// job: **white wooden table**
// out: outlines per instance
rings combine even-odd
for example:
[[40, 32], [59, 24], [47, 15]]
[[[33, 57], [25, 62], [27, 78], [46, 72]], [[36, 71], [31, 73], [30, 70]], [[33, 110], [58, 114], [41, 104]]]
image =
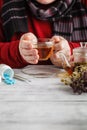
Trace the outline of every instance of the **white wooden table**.
[[[44, 67], [48, 67], [46, 71], [47, 73], [48, 68], [50, 68], [49, 70], [50, 74], [54, 74], [47, 77], [42, 77], [35, 75], [34, 76], [22, 73], [22, 71], [25, 72], [21, 69], [17, 70], [13, 70], [20, 75], [25, 77], [30, 80], [32, 81], [30, 82], [26, 82], [18, 80], [15, 81], [17, 82], [13, 85], [6, 85], [4, 82], [0, 83], [0, 130], [87, 130], [87, 94], [75, 95], [70, 87], [66, 86], [63, 85], [58, 77], [56, 77], [56, 74], [60, 73], [62, 71], [52, 66], [42, 66]], [[35, 69], [37, 74], [37, 68], [36, 66], [32, 66], [28, 71], [28, 67], [26, 72], [35, 73]]]

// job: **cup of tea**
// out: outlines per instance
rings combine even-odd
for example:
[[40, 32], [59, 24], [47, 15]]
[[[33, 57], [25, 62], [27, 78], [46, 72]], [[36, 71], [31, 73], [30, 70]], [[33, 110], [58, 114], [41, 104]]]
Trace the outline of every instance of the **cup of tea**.
[[39, 56], [39, 60], [42, 60], [40, 61], [44, 60], [43, 61], [45, 60], [48, 60], [53, 52], [53, 46], [54, 42], [49, 38], [40, 38], [36, 41], [38, 42], [34, 44], [34, 49], [35, 47], [38, 51]]

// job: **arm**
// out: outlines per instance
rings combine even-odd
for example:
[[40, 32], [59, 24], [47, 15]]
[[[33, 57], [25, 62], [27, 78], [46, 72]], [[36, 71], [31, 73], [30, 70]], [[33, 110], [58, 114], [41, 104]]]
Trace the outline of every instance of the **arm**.
[[[17, 68], [22, 67], [28, 64], [27, 63], [27, 62], [24, 61], [19, 52], [19, 47], [18, 49], [19, 45], [19, 40], [11, 41], [12, 42], [7, 42], [5, 41], [4, 30], [3, 29], [1, 15], [0, 18], [0, 65], [1, 63], [6, 64], [14, 68]], [[0, 16], [1, 14], [1, 9], [3, 2], [2, 0], [0, 2]]]
[[24, 61], [19, 52], [18, 45], [19, 47], [19, 40], [17, 40], [9, 42], [5, 42], [4, 31], [3, 32], [2, 22], [0, 18], [0, 64], [3, 63], [3, 64], [7, 64], [12, 67], [15, 68], [23, 67], [28, 64], [27, 63], [27, 62]]
[[27, 34], [22, 35], [20, 39], [21, 40], [17, 40], [9, 42], [0, 42], [0, 51], [1, 49], [0, 54], [0, 63], [8, 64], [10, 66], [14, 68], [18, 68], [23, 67], [29, 64], [37, 64], [38, 62], [39, 57], [38, 54], [37, 50], [33, 48], [32, 39], [35, 40], [36, 40], [36, 36], [35, 38], [34, 34], [30, 33], [25, 33]]
[[[29, 64], [36, 64], [38, 63], [38, 59], [39, 59], [38, 53], [36, 49], [33, 49], [32, 39], [33, 40], [37, 40], [35, 36], [33, 35], [35, 34], [29, 33], [24, 34], [19, 38], [18, 37], [18, 35], [13, 38], [15, 40], [11, 40], [11, 42], [5, 42], [4, 32], [2, 26], [1, 21], [0, 24], [0, 63], [3, 63], [8, 65], [12, 67], [13, 68], [18, 68], [23, 67]], [[19, 39], [21, 40], [16, 40]]]
[[87, 8], [87, 0], [81, 0], [81, 1]]
[[51, 62], [55, 65], [59, 67], [62, 67], [62, 61], [60, 56], [59, 55], [60, 52], [62, 52], [66, 57], [68, 61], [70, 61], [73, 49], [80, 46], [80, 43], [76, 43], [68, 42], [67, 40], [60, 36], [53, 36], [52, 38], [54, 41], [54, 51], [51, 57], [50, 58]]
[[[4, 31], [2, 23], [2, 20], [0, 16], [0, 63], [3, 63], [8, 65], [12, 67], [13, 68], [18, 68], [23, 67], [29, 64], [34, 64], [38, 63], [39, 55], [38, 57], [38, 52], [36, 52], [36, 49], [33, 49], [32, 44], [32, 38], [34, 41], [34, 38], [36, 38], [32, 33], [28, 33], [21, 36], [21, 34], [18, 34], [18, 33], [13, 36], [10, 42], [6, 42], [5, 38]], [[0, 9], [0, 13], [1, 15], [1, 11]]]
[[26, 66], [28, 64], [21, 56], [19, 52], [18, 45], [19, 47], [19, 41], [13, 41], [9, 43], [6, 43], [0, 42], [0, 63], [2, 63], [7, 64], [13, 68], [18, 68]]

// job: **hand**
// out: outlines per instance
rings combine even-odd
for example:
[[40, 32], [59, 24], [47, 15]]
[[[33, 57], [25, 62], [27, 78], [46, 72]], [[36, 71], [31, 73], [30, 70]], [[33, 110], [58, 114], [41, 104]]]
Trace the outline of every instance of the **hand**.
[[51, 57], [50, 58], [52, 63], [57, 66], [60, 67], [62, 67], [62, 61], [59, 55], [59, 52], [61, 52], [66, 56], [68, 60], [70, 60], [71, 52], [70, 47], [67, 40], [60, 36], [53, 36], [52, 39], [54, 42], [54, 51]]
[[36, 36], [32, 33], [27, 33], [23, 35], [22, 36], [20, 39], [19, 46], [19, 50], [20, 54], [25, 61], [31, 64], [37, 64], [38, 62], [39, 57], [38, 52], [37, 50], [33, 48], [33, 43], [36, 42], [37, 42], [37, 40]]

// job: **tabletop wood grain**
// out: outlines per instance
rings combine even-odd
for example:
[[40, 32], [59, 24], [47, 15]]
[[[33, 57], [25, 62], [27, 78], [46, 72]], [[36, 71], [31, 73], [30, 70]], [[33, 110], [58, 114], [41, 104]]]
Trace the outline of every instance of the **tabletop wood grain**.
[[[16, 79], [16, 83], [13, 85], [7, 85], [3, 82], [0, 83], [0, 130], [87, 130], [87, 94], [85, 93], [78, 95], [74, 94], [71, 88], [68, 86], [63, 85], [60, 81], [60, 79], [56, 75], [61, 72], [61, 70], [53, 66], [44, 66], [42, 67], [49, 67], [47, 68], [46, 69], [46, 73], [48, 68], [53, 75], [54, 76], [51, 75], [47, 77], [42, 77], [34, 75], [32, 77], [31, 72], [35, 73], [35, 69], [37, 74], [37, 68], [36, 66], [32, 66], [31, 69], [27, 67], [27, 70], [25, 67], [26, 72], [29, 72], [26, 74], [24, 74], [24, 69], [14, 69], [15, 73], [26, 78], [30, 80], [31, 82], [22, 81]], [[40, 69], [39, 68], [41, 74], [41, 67]], [[45, 68], [43, 72], [45, 73]], [[30, 76], [29, 74], [30, 71]]]

